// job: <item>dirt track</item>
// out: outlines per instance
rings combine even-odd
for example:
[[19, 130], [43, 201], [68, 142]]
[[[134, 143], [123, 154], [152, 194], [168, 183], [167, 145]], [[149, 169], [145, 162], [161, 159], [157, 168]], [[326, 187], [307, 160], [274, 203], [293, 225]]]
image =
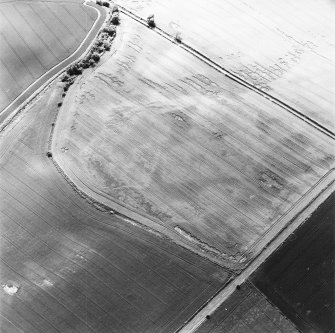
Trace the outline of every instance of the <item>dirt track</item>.
[[[159, 327], [161, 332], [172, 332], [225, 283], [228, 273], [223, 269], [177, 246], [126, 222], [121, 218], [102, 211], [79, 196], [62, 177], [46, 154], [50, 132], [58, 111], [57, 104], [61, 97], [62, 87], [53, 87], [27, 110], [19, 115], [1, 134], [0, 149], [0, 238], [0, 280], [1, 324], [3, 329], [12, 332], [70, 332], [110, 332], [111, 326], [118, 332], [149, 332]], [[11, 289], [5, 285], [15, 285]], [[16, 294], [10, 295], [12, 289]]]
[[335, 251], [335, 191], [319, 206], [302, 226], [289, 236], [287, 240], [257, 271], [251, 278], [252, 283], [267, 296], [269, 300], [281, 309], [282, 313], [296, 325], [301, 332], [332, 332], [335, 327], [334, 309], [335, 297], [334, 291], [335, 285], [334, 257]]
[[[197, 314], [195, 318], [188, 323], [185, 327], [181, 329], [181, 332], [187, 332], [194, 331], [199, 326], [206, 315], [214, 311], [234, 290], [236, 286], [244, 281], [285, 239], [304, 219], [319, 202], [325, 195], [325, 194], [315, 199], [319, 192], [329, 185], [329, 183], [333, 181], [333, 169], [314, 186], [284, 217], [286, 221], [290, 221], [295, 218], [294, 222], [292, 223], [280, 233], [280, 235], [276, 238], [267, 246], [267, 243], [272, 239], [280, 232], [281, 228], [275, 228], [271, 230], [263, 241], [263, 243], [256, 245], [263, 249], [266, 245], [266, 250], [249, 265], [246, 270], [241, 273], [236, 280], [232, 282], [219, 294], [202, 310]], [[330, 133], [325, 129], [321, 127], [316, 123], [302, 116], [306, 122], [315, 127], [325, 134], [332, 138], [334, 133]], [[198, 55], [191, 52], [206, 63], [211, 60], [207, 60]], [[292, 112], [301, 119], [300, 115], [295, 112], [284, 107], [287, 111]], [[170, 36], [162, 36], [167, 39], [175, 43]], [[88, 186], [82, 182], [80, 186], [86, 187], [85, 191], [88, 190]], [[261, 95], [265, 97], [264, 93], [261, 91]], [[305, 209], [302, 214], [298, 214], [304, 209]], [[76, 180], [80, 183], [80, 178]], [[141, 220], [141, 217], [135, 218]], [[283, 107], [283, 105], [275, 103]], [[90, 191], [95, 192], [90, 189]]]
[[[95, 38], [102, 25], [106, 19], [106, 10], [102, 7], [89, 2], [88, 5], [95, 9], [99, 13], [98, 17], [92, 27], [88, 34], [80, 45], [74, 53], [60, 63], [56, 65], [38, 79], [33, 83], [23, 92], [8, 106], [0, 113], [0, 125], [15, 112], [21, 108], [49, 83], [53, 80], [69, 65], [81, 57], [91, 44]], [[86, 2], [85, 5], [87, 6]]]
[[[244, 281], [259, 265], [287, 236], [291, 232], [301, 223], [306, 216], [321, 199], [319, 196], [300, 216], [286, 229], [281, 233], [279, 237], [275, 239], [265, 251], [263, 251], [261, 255], [255, 259], [249, 267], [235, 280], [229, 285], [219, 294], [202, 310], [184, 327], [181, 330], [181, 332], [190, 332], [195, 330], [200, 324], [206, 314], [210, 313], [215, 310], [215, 309], [230, 293], [234, 291], [236, 285]], [[305, 206], [306, 204], [310, 202], [310, 198], [316, 195], [312, 190], [306, 198], [302, 201], [299, 204], [294, 210], [290, 211], [291, 216], [296, 216], [299, 211], [301, 210], [301, 206]], [[319, 184], [315, 190], [320, 190], [319, 185], [321, 186], [324, 184]], [[326, 196], [325, 191], [322, 197]], [[326, 189], [327, 193], [331, 189]], [[324, 131], [324, 129], [317, 127], [321, 130]], [[326, 176], [325, 180], [329, 180]], [[208, 60], [202, 59], [206, 62]], [[333, 133], [329, 133], [332, 135], [333, 138]], [[310, 121], [307, 119], [308, 123]]]
[[[237, 286], [243, 284], [250, 276], [295, 230], [312, 214], [314, 210], [322, 204], [335, 190], [334, 175], [334, 169], [327, 174], [309, 194], [304, 199], [305, 202], [301, 202], [294, 210], [295, 216], [294, 220], [275, 238], [273, 240], [255, 260], [251, 262], [249, 266], [243, 271], [222, 290], [187, 323], [177, 331], [181, 333], [186, 333], [195, 332], [202, 322], [206, 321], [206, 316], [212, 313], [235, 291]], [[308, 205], [306, 208], [306, 202]], [[302, 212], [301, 209], [305, 209]]]

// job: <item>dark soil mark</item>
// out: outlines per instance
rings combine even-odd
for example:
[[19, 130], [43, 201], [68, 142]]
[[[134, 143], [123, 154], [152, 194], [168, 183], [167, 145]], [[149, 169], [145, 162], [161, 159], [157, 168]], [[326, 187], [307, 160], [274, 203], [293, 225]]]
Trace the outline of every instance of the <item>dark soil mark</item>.
[[281, 248], [270, 257], [253, 276], [254, 282], [279, 309], [289, 318], [293, 321], [302, 332], [333, 332], [335, 328], [335, 271], [334, 267], [335, 260], [334, 256], [335, 250], [335, 226], [334, 222], [335, 212], [335, 192], [312, 214], [309, 220], [296, 231]]

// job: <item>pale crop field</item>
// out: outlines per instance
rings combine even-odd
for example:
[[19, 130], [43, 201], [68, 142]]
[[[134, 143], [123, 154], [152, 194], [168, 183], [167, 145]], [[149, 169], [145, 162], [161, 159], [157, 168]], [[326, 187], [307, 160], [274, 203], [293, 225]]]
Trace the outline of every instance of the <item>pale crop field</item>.
[[87, 34], [97, 17], [97, 12], [93, 9], [79, 3], [39, 2], [27, 2], [0, 3], [0, 43], [1, 47], [0, 58], [0, 111], [13, 101], [19, 94], [51, 68], [66, 58], [75, 51]]
[[335, 130], [334, 104], [335, 70], [335, 34], [334, 29], [335, 3], [331, 0], [288, 0], [284, 1], [274, 0], [213, 0], [209, 1], [195, 0], [118, 0], [117, 2], [145, 19], [148, 14], [154, 14], [157, 26], [174, 36], [179, 32], [183, 41], [259, 88], [279, 98], [306, 115], [314, 119], [331, 130]]
[[227, 78], [176, 45], [168, 41], [149, 29], [122, 16], [122, 24], [118, 31], [115, 51], [112, 56], [104, 59], [100, 67], [82, 77], [70, 90], [65, 100], [57, 123], [54, 144], [54, 153], [57, 160], [68, 175], [86, 190], [90, 190], [103, 197], [136, 211], [160, 225], [166, 226], [188, 242], [233, 262], [250, 259], [255, 255], [254, 247], [289, 210], [334, 166], [333, 144], [331, 139], [314, 128], [261, 96]]

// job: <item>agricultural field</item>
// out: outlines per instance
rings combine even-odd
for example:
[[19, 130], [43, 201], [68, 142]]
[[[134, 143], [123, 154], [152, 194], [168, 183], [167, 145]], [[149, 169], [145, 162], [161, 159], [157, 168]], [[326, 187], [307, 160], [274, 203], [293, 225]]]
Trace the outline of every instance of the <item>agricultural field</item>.
[[272, 332], [283, 333], [297, 333], [299, 332], [291, 322], [258, 290], [251, 283], [247, 282], [241, 286], [241, 289], [237, 290], [224, 302], [220, 306], [196, 331], [196, 333], [261, 333]]
[[215, 293], [224, 285], [229, 275], [224, 269], [154, 234], [140, 228], [129, 221], [99, 209], [77, 194], [56, 168], [51, 159], [46, 156], [51, 129], [58, 110], [57, 103], [61, 99], [62, 87], [56, 85], [38, 96], [30, 107], [24, 111], [1, 133], [0, 150], [0, 305], [0, 322], [1, 332], [100, 332], [132, 332], [136, 333], [157, 332], [173, 332]]
[[289, 0], [282, 3], [275, 0], [253, 0], [252, 2], [243, 0], [213, 0], [209, 2], [200, 0], [169, 1], [159, 0], [120, 0], [116, 2], [145, 19], [150, 14], [154, 14], [156, 25], [173, 36], [179, 34], [184, 42], [207, 56], [222, 66], [232, 71], [257, 87], [275, 96], [334, 132], [335, 128], [334, 104], [335, 68], [335, 59], [334, 29], [335, 3], [331, 0]]
[[56, 1], [40, 2], [24, 1], [6, 2], [0, 1], [0, 42], [1, 46], [0, 59], [0, 113], [28, 87], [50, 69], [66, 58], [76, 50], [88, 33], [98, 16], [96, 10], [79, 2], [61, 2]]
[[[78, 58], [88, 47], [107, 17], [105, 7], [84, 5], [81, 0], [49, 1], [0, 1], [0, 112], [0, 168], [0, 329], [5, 332], [114, 332], [118, 333], [175, 332], [203, 319], [219, 298], [222, 302], [196, 332], [285, 332], [334, 330], [333, 259], [335, 240], [332, 220], [335, 194], [248, 280], [265, 258], [283, 239], [276, 235], [287, 235], [299, 218], [324, 197], [334, 180], [335, 153], [332, 121], [334, 66], [330, 19], [334, 4], [324, 0], [317, 6], [310, 0], [289, 0], [278, 8], [278, 2], [261, 0], [248, 4], [243, 0], [211, 1], [210, 5], [199, 1], [123, 0], [117, 1], [142, 18], [154, 12], [157, 28], [150, 29], [131, 13], [121, 9], [121, 25], [110, 32], [108, 46], [90, 56], [91, 63], [83, 69], [75, 66], [41, 89], [45, 76], [52, 77]], [[319, 123], [319, 127], [278, 104], [260, 91], [271, 94]], [[255, 85], [255, 89], [232, 78], [214, 62]], [[1, 123], [21, 99], [28, 101], [10, 120]], [[164, 31], [181, 38], [179, 43], [166, 36]], [[107, 41], [100, 38], [98, 46]], [[206, 56], [197, 55], [193, 48]], [[14, 99], [29, 86], [23, 95]]]
[[335, 228], [334, 224], [335, 210], [335, 193], [333, 193], [294, 234], [267, 260], [253, 276], [252, 280], [258, 288], [264, 292], [271, 302], [278, 306], [283, 313], [294, 322], [301, 332], [333, 332], [335, 328], [335, 296], [334, 292], [335, 284], [335, 267], [334, 263], [335, 243]]
[[273, 229], [284, 226], [290, 221], [284, 217], [334, 165], [333, 140], [266, 99], [229, 79], [187, 52], [139, 23], [122, 15], [112, 57], [106, 56], [97, 70], [87, 72], [71, 87], [64, 101], [56, 126], [52, 149], [55, 158], [65, 172], [81, 189], [112, 207], [124, 207], [155, 224], [172, 238], [178, 238], [200, 253], [207, 253], [232, 265], [245, 264], [263, 248], [265, 240], [274, 236]]

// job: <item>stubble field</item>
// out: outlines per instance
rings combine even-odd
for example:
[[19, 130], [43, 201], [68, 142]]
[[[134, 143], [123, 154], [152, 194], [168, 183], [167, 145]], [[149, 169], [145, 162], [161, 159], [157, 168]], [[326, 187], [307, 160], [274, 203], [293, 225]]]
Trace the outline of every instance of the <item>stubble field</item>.
[[268, 300], [265, 295], [255, 288], [252, 284], [247, 282], [242, 285], [241, 289], [237, 290], [224, 302], [220, 306], [196, 331], [196, 333], [255, 333], [274, 333], [297, 333], [299, 332], [291, 322], [272, 304]]
[[141, 17], [146, 18], [148, 14], [154, 14], [157, 26], [174, 36], [179, 32], [183, 41], [259, 88], [277, 97], [334, 132], [335, 128], [334, 105], [335, 66], [334, 55], [335, 49], [333, 20], [335, 13], [335, 3], [331, 0], [314, 1], [310, 0], [290, 0], [280, 4], [275, 0], [255, 0], [251, 2], [242, 0], [214, 0], [209, 2], [198, 0], [173, 1], [155, 0], [118, 0], [117, 2]]
[[1, 134], [0, 149], [0, 310], [0, 326], [2, 332], [118, 332], [173, 332], [219, 289], [223, 286], [229, 275], [225, 270], [174, 244], [145, 231], [120, 218], [99, 210], [78, 195], [63, 178], [46, 154], [49, 136], [57, 111], [57, 102], [61, 99], [62, 88], [57, 85], [36, 100], [36, 104], [25, 111]]
[[0, 59], [0, 111], [7, 107], [19, 94], [51, 68], [66, 58], [75, 51], [87, 34], [97, 17], [97, 13], [94, 9], [77, 2], [60, 3], [56, 1], [40, 2], [16, 1], [7, 3], [0, 2], [0, 42], [1, 46]]
[[194, 247], [232, 263], [245, 262], [251, 258], [261, 249], [258, 245], [276, 223], [281, 223], [283, 227], [288, 222], [281, 218], [315, 184], [335, 165], [331, 139], [269, 101], [228, 79], [175, 45], [167, 41], [145, 27], [122, 16], [122, 24], [118, 31], [117, 48], [112, 57], [106, 59], [97, 70], [86, 75], [74, 85], [65, 99], [57, 125], [53, 150], [57, 160], [68, 175], [85, 189], [112, 204], [116, 202], [166, 227]]

